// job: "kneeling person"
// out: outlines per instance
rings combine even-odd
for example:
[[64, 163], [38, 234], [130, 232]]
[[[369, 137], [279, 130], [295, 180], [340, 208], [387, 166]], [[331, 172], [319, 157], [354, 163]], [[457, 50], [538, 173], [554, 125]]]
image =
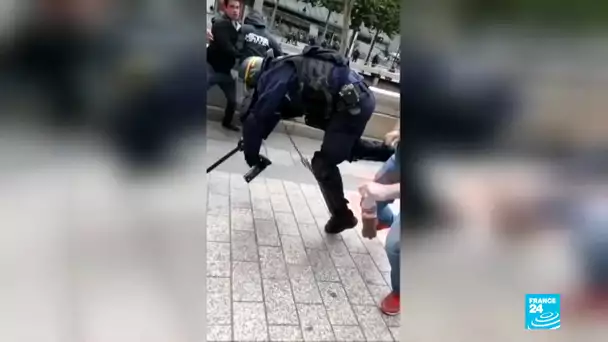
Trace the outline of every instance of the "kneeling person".
[[328, 207], [331, 217], [325, 226], [325, 231], [330, 234], [336, 234], [356, 226], [358, 222], [352, 211], [347, 206], [348, 202], [345, 198], [342, 179], [337, 165], [345, 161], [352, 161], [357, 158], [353, 153], [375, 108], [375, 98], [372, 92], [365, 84], [362, 77], [350, 68], [347, 60], [337, 52], [310, 45], [299, 55], [287, 56], [275, 59], [269, 58], [251, 57], [243, 61], [240, 72], [246, 86], [255, 89], [251, 104], [242, 117], [243, 125], [243, 147], [246, 161], [250, 167], [261, 163], [259, 153], [262, 141], [266, 139], [281, 119], [289, 119], [303, 116], [307, 125], [323, 130], [325, 133], [320, 151], [315, 152], [311, 162], [311, 169], [320, 187]]

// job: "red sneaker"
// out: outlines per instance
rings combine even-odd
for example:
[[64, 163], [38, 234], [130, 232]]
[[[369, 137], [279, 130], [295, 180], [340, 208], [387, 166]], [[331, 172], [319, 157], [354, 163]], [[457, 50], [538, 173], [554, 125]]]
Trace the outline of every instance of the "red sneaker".
[[388, 295], [387, 295], [380, 305], [380, 308], [383, 313], [387, 315], [392, 316], [396, 315], [400, 313], [400, 295], [393, 292], [392, 292]]
[[390, 225], [389, 225], [382, 223], [379, 222], [376, 227], [376, 228], [378, 231], [390, 228]]

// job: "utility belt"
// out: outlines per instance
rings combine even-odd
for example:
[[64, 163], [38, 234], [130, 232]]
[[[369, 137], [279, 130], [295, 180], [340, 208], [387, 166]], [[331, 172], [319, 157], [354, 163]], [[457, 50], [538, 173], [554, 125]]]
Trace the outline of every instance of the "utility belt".
[[360, 106], [362, 95], [367, 94], [369, 90], [366, 85], [362, 82], [357, 82], [344, 85], [340, 90], [337, 96], [335, 104], [335, 111], [338, 113], [347, 113], [350, 115], [359, 115], [361, 111]]

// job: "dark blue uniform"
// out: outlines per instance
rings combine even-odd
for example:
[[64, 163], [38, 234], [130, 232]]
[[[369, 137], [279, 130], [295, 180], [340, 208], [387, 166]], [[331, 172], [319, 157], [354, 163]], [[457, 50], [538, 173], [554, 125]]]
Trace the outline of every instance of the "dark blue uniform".
[[[336, 96], [344, 85], [352, 84], [359, 89], [359, 113], [353, 115], [346, 111], [333, 111], [330, 118], [322, 128], [325, 133], [320, 151], [316, 152], [311, 163], [314, 174], [320, 186], [332, 217], [325, 230], [329, 233], [338, 233], [347, 228], [353, 228], [356, 224], [356, 220], [347, 205], [347, 201], [344, 197], [344, 191], [338, 165], [345, 161], [353, 161], [353, 152], [360, 141], [366, 125], [375, 109], [375, 98], [372, 91], [364, 84], [362, 77], [345, 65], [340, 65], [335, 67], [329, 80], [329, 94]], [[290, 63], [278, 63], [271, 66], [261, 74], [256, 86], [256, 97], [244, 119], [243, 126], [243, 145], [246, 161], [251, 165], [256, 164], [259, 159], [259, 153], [262, 141], [266, 139], [281, 119], [293, 117], [286, 109], [293, 100], [291, 96], [297, 96], [298, 79], [294, 65]], [[316, 114], [306, 112], [307, 116]], [[304, 104], [307, 99], [301, 99]]]

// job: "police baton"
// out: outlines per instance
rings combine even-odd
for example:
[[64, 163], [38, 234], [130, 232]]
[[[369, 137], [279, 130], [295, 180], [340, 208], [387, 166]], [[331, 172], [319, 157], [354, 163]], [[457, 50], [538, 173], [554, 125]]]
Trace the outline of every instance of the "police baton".
[[[254, 179], [272, 163], [269, 159], [262, 155], [260, 155], [260, 162], [252, 167], [244, 176], [245, 181], [248, 183]], [[242, 139], [238, 142], [237, 146], [206, 169], [206, 173], [209, 173], [223, 163], [228, 159], [238, 152], [243, 150], [243, 143]]]

